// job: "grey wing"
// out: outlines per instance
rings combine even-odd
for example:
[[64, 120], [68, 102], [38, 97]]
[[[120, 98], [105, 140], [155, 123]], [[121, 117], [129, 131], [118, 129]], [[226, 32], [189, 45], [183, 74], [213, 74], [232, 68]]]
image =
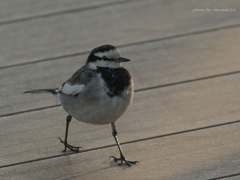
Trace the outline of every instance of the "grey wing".
[[85, 65], [73, 74], [73, 76], [64, 83], [62, 85], [57, 91], [57, 92], [62, 93], [68, 95], [70, 95], [75, 96], [83, 91], [87, 83], [89, 83], [95, 75], [95, 71], [86, 67], [86, 65]]

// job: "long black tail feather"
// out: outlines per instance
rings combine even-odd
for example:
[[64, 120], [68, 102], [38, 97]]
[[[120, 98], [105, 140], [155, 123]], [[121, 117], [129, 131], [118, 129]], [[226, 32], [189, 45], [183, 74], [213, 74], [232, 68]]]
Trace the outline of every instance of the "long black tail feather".
[[56, 89], [38, 89], [36, 90], [32, 90], [24, 92], [25, 93], [39, 94], [42, 93], [50, 93], [54, 95], [56, 95], [57, 94]]

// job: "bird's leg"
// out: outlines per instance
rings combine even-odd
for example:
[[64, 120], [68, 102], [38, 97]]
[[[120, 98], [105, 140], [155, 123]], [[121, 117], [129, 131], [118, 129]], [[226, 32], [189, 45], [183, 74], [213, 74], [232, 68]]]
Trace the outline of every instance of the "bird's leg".
[[[124, 162], [129, 166], [130, 166], [132, 165], [140, 162], [136, 161], [129, 161], [125, 159], [125, 156], [124, 156], [118, 140], [117, 138], [117, 134], [116, 127], [115, 123], [111, 123], [112, 129], [112, 134], [117, 144], [120, 154], [120, 158], [117, 158], [113, 156], [110, 156], [110, 158], [114, 158], [114, 161], [117, 161], [118, 163], [118, 165], [122, 165], [123, 161]], [[119, 160], [121, 162], [118, 162]]]
[[67, 139], [68, 133], [69, 124], [72, 118], [72, 116], [68, 115], [66, 118], [66, 127], [65, 136], [65, 140], [64, 141], [59, 137], [61, 144], [62, 142], [65, 146], [65, 147], [63, 151], [63, 153], [64, 151], [65, 153], [67, 148], [71, 150], [71, 151], [78, 152], [79, 152], [79, 148], [83, 148], [81, 147], [77, 147], [71, 146], [71, 145], [67, 143]]

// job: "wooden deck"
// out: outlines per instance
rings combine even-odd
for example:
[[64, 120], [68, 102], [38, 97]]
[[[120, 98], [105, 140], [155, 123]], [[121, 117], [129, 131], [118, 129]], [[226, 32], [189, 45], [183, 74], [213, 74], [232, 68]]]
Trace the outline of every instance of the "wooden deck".
[[[228, 179], [240, 179], [240, 54], [239, 48], [240, 36], [240, 3], [235, 0], [170, 1], [166, 0], [93, 0], [86, 1], [72, 0], [20, 0], [16, 1], [0, 0], [0, 78], [0, 179], [21, 179], [25, 180], [40, 179], [102, 179], [161, 179], [165, 180]], [[89, 53], [94, 47], [108, 43], [118, 47], [123, 55], [133, 61], [123, 64], [131, 73], [134, 79], [135, 91], [133, 103], [129, 109], [117, 122], [118, 137], [127, 159], [140, 161], [140, 163], [131, 167], [117, 165], [109, 156], [119, 156], [109, 125], [97, 126], [86, 124], [73, 120], [70, 125], [69, 142], [73, 145], [79, 145], [83, 147], [82, 153], [61, 152], [63, 146], [57, 138], [64, 137], [66, 113], [59, 104], [58, 100], [51, 95], [43, 94], [35, 96], [21, 93], [27, 90], [42, 88], [57, 88], [84, 64]], [[214, 12], [214, 8], [237, 8], [232, 12]], [[191, 12], [196, 8], [211, 8], [212, 12]]]

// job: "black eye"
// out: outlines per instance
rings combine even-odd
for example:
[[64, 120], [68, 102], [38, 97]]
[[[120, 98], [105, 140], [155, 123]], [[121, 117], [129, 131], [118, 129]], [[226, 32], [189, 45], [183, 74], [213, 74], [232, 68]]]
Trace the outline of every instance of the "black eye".
[[110, 59], [105, 56], [104, 55], [101, 59], [105, 60], [109, 60]]

